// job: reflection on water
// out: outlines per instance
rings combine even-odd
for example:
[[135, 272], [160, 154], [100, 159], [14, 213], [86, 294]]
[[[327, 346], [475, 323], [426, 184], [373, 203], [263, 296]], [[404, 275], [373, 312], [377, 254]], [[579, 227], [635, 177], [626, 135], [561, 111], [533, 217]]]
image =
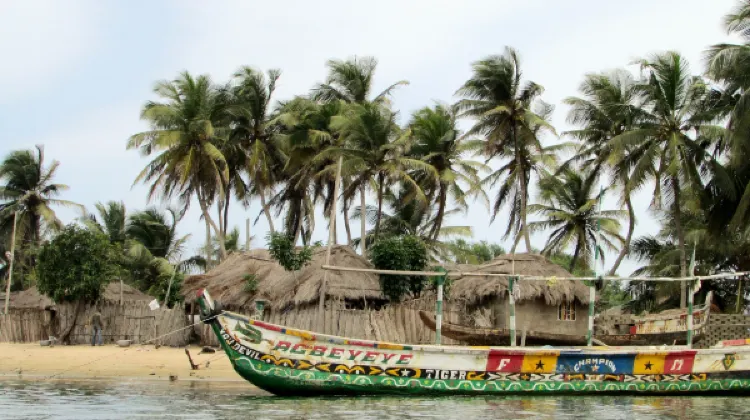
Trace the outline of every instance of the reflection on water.
[[543, 396], [407, 398], [391, 397], [344, 398], [281, 398], [266, 395], [248, 386], [234, 386], [176, 383], [40, 382], [8, 381], [0, 381], [0, 417], [7, 419], [100, 419], [146, 418], [225, 419], [243, 418], [266, 419], [379, 419], [434, 418], [471, 420], [484, 418], [547, 419], [595, 418], [600, 419], [684, 419], [707, 418], [714, 420], [750, 418], [750, 407], [742, 397], [723, 397]]

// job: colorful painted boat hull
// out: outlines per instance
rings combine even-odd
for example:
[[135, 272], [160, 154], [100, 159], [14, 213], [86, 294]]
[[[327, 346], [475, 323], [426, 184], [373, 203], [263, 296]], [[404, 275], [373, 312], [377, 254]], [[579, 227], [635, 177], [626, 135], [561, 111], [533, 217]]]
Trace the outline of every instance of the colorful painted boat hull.
[[360, 340], [317, 334], [266, 323], [233, 313], [218, 311], [207, 293], [200, 291], [201, 318], [211, 325], [234, 368], [244, 379], [275, 395], [375, 395], [380, 394], [415, 395], [494, 394], [532, 393], [615, 393], [680, 394], [685, 393], [750, 394], [750, 345], [740, 345], [719, 349], [695, 350], [676, 349], [590, 348], [567, 348], [563, 349], [430, 346], [406, 345]]

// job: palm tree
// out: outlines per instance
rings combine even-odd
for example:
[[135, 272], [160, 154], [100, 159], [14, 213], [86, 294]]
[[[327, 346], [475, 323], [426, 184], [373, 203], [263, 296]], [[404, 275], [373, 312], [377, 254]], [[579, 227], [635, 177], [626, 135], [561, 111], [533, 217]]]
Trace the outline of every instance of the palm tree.
[[374, 233], [376, 241], [379, 233], [385, 189], [390, 182], [398, 181], [411, 188], [415, 199], [425, 206], [428, 202], [420, 186], [411, 175], [415, 170], [435, 180], [439, 176], [435, 168], [421, 160], [405, 155], [410, 140], [409, 132], [401, 130], [395, 120], [395, 114], [387, 108], [375, 103], [368, 103], [361, 105], [352, 105], [346, 110], [345, 115], [337, 117], [331, 127], [340, 135], [342, 146], [330, 147], [316, 158], [321, 159], [343, 156], [342, 173], [352, 177], [351, 183], [345, 192], [345, 197], [350, 200], [357, 190], [362, 191], [368, 185], [373, 184], [377, 190], [377, 204], [378, 208]]
[[450, 261], [457, 264], [479, 264], [491, 261], [498, 256], [506, 253], [505, 249], [500, 245], [483, 241], [469, 243], [464, 239], [456, 239], [446, 244], [449, 251], [447, 256]]
[[568, 116], [568, 122], [582, 128], [563, 133], [578, 140], [581, 144], [575, 156], [560, 167], [564, 169], [573, 163], [580, 162], [583, 168], [590, 170], [592, 175], [598, 178], [605, 169], [609, 169], [613, 175], [614, 180], [619, 187], [622, 200], [628, 212], [628, 230], [622, 247], [609, 272], [610, 277], [614, 275], [623, 259], [628, 254], [636, 222], [631, 197], [631, 187], [628, 182], [629, 176], [627, 169], [621, 171], [612, 161], [605, 151], [611, 139], [635, 127], [640, 117], [638, 87], [632, 75], [628, 71], [621, 70], [608, 73], [588, 74], [579, 88], [584, 97], [568, 97], [563, 102], [571, 107]]
[[236, 102], [232, 110], [232, 126], [231, 139], [247, 152], [246, 170], [253, 185], [251, 191], [259, 196], [262, 208], [269, 225], [269, 230], [273, 233], [275, 229], [270, 211], [270, 205], [267, 199], [267, 195], [278, 181], [278, 175], [284, 164], [285, 159], [276, 139], [273, 125], [269, 123], [269, 119], [272, 97], [281, 73], [278, 69], [270, 69], [265, 76], [261, 71], [245, 66], [240, 69], [234, 74], [235, 82], [233, 93]]
[[711, 46], [707, 52], [707, 75], [715, 81], [723, 84], [722, 92], [726, 98], [723, 109], [730, 117], [729, 125], [737, 147], [748, 152], [748, 142], [747, 133], [750, 128], [750, 118], [748, 118], [750, 107], [750, 53], [750, 2], [744, 0], [739, 2], [735, 9], [729, 14], [725, 16], [724, 25], [728, 33], [739, 36], [743, 40], [741, 44], [722, 43]]
[[466, 199], [475, 194], [485, 194], [480, 187], [479, 171], [489, 168], [481, 163], [463, 158], [466, 153], [473, 150], [471, 143], [459, 136], [455, 114], [449, 107], [438, 105], [432, 108], [426, 107], [414, 112], [412, 119], [408, 126], [411, 131], [413, 141], [408, 154], [430, 165], [437, 173], [440, 178], [436, 179], [430, 174], [417, 173], [413, 175], [418, 184], [422, 187], [430, 202], [435, 201], [437, 206], [435, 221], [428, 237], [437, 241], [446, 213], [449, 195], [461, 210], [468, 207]]
[[86, 215], [83, 219], [84, 223], [91, 228], [107, 236], [112, 244], [124, 244], [127, 239], [126, 227], [127, 217], [126, 208], [124, 202], [110, 201], [104, 203], [99, 202], [94, 205], [99, 215], [99, 219], [93, 214]]
[[[125, 269], [125, 276], [140, 290], [156, 296], [163, 296], [171, 280], [176, 276], [198, 266], [205, 267], [205, 259], [196, 256], [186, 259], [181, 258], [184, 247], [190, 235], [178, 235], [177, 226], [184, 214], [168, 207], [165, 211], [152, 207], [131, 214], [127, 217], [125, 251], [122, 264]], [[172, 288], [173, 292], [178, 290], [179, 286], [178, 278]]]
[[[240, 242], [241, 233], [238, 227], [234, 226], [225, 236], [225, 248], [229, 254], [230, 253], [240, 251], [241, 247]], [[219, 250], [218, 243], [218, 238], [214, 237], [212, 241], [214, 245], [213, 244], [214, 255], [218, 257]], [[253, 238], [251, 236], [251, 241]]]
[[533, 82], [523, 83], [519, 57], [514, 49], [507, 46], [504, 55], [487, 57], [473, 64], [473, 75], [456, 93], [463, 98], [456, 104], [461, 116], [469, 117], [476, 120], [466, 136], [483, 136], [484, 155], [488, 160], [497, 157], [510, 159], [513, 163], [505, 165], [503, 169], [489, 176], [490, 183], [496, 182], [502, 173], [508, 172], [516, 186], [517, 190], [506, 183], [500, 190], [496, 198], [492, 215], [492, 221], [508, 197], [508, 193], [512, 191], [517, 193], [518, 203], [513, 203], [509, 226], [515, 230], [518, 237], [523, 236], [527, 250], [532, 250], [526, 222], [528, 191], [531, 173], [535, 168], [529, 165], [534, 162], [528, 158], [541, 151], [542, 147], [538, 135], [543, 131], [555, 132], [553, 128], [542, 115], [532, 110], [532, 106], [544, 90], [541, 86]]
[[[472, 228], [468, 226], [441, 226], [436, 237], [434, 232], [438, 223], [437, 216], [437, 205], [429, 206], [414, 200], [414, 194], [409, 186], [398, 186], [394, 189], [390, 188], [384, 192], [384, 201], [388, 210], [379, 212], [376, 206], [366, 206], [364, 215], [371, 224], [375, 224], [379, 214], [382, 220], [378, 237], [383, 238], [405, 235], [419, 237], [426, 245], [433, 259], [438, 260], [450, 253], [451, 248], [440, 240], [453, 237], [464, 238], [472, 237]], [[374, 244], [378, 238], [374, 229], [368, 231], [365, 240], [369, 245]], [[353, 209], [352, 218], [356, 220], [362, 217], [362, 208], [358, 206]], [[449, 216], [459, 213], [463, 209], [451, 209], [443, 212], [443, 216]], [[353, 239], [354, 245], [362, 243], [362, 237]]]
[[741, 44], [726, 43], [714, 45], [709, 49], [707, 75], [722, 86], [713, 93], [720, 95], [714, 106], [721, 117], [728, 116], [728, 132], [724, 144], [720, 144], [721, 152], [725, 152], [728, 158], [725, 167], [720, 167], [715, 171], [707, 189], [711, 196], [708, 217], [715, 231], [720, 232], [727, 228], [731, 231], [744, 229], [747, 225], [750, 205], [750, 166], [748, 158], [750, 154], [750, 95], [750, 35], [747, 28], [750, 23], [750, 2], [742, 1], [725, 19], [725, 27], [730, 34], [738, 35], [742, 40]]
[[178, 257], [190, 235], [178, 236], [177, 231], [177, 225], [184, 215], [173, 208], [167, 208], [164, 213], [154, 207], [133, 213], [129, 216], [126, 228], [127, 237], [141, 245], [154, 257], [172, 260]]
[[[706, 213], [701, 210], [691, 210], [696, 207], [688, 203], [681, 222], [688, 242], [695, 252], [694, 271], [696, 275], [706, 275], [730, 271], [741, 272], [750, 269], [750, 234], [745, 229], [739, 230], [726, 229], [719, 231], [712, 227]], [[646, 263], [632, 274], [636, 275], [667, 276], [678, 276], [680, 269], [680, 253], [676, 236], [676, 222], [667, 214], [663, 214], [664, 223], [657, 235], [651, 235], [638, 238], [633, 242], [633, 253], [636, 259]], [[679, 291], [675, 284], [668, 282], [631, 282], [629, 287], [634, 297], [631, 306], [637, 310], [652, 309], [656, 307], [670, 308], [678, 304]], [[745, 302], [744, 298], [750, 291], [750, 283], [727, 280], [719, 280], [710, 282], [703, 282], [699, 293], [704, 295], [708, 290], [712, 290], [720, 308], [741, 313]]]
[[405, 79], [392, 84], [373, 98], [369, 100], [374, 76], [378, 61], [373, 57], [363, 57], [344, 61], [340, 60], [328, 60], [327, 65], [329, 71], [326, 83], [318, 84], [313, 90], [312, 99], [324, 102], [341, 101], [350, 104], [363, 104], [369, 102], [373, 103], [384, 102], [396, 87], [410, 84]]
[[[337, 164], [334, 157], [316, 158], [331, 146], [339, 145], [339, 138], [332, 128], [332, 123], [342, 111], [344, 104], [339, 101], [320, 103], [304, 97], [298, 97], [282, 105], [274, 121], [283, 126], [278, 137], [287, 157], [284, 171], [286, 182], [272, 202], [280, 208], [287, 208], [286, 231], [293, 235], [295, 243], [299, 233], [305, 230], [304, 242], [309, 243], [314, 221], [314, 206], [317, 201], [322, 199], [324, 203], [324, 214], [330, 214], [330, 207], [333, 203], [335, 176]], [[334, 230], [335, 238], [335, 223], [329, 220], [330, 228]]]
[[[17, 248], [17, 261], [26, 269], [33, 269], [35, 264], [34, 251], [40, 244], [43, 229], [57, 230], [62, 227], [62, 223], [57, 217], [52, 207], [57, 205], [81, 208], [81, 206], [72, 202], [55, 198], [63, 191], [68, 190], [68, 185], [52, 183], [59, 165], [59, 161], [52, 161], [49, 167], [45, 167], [43, 146], [36, 146], [36, 150], [20, 150], [10, 152], [0, 164], [0, 224], [0, 238], [10, 238], [15, 222], [16, 236], [22, 242]], [[13, 286], [16, 290], [19, 283]], [[10, 249], [9, 242], [6, 248]], [[23, 280], [19, 275], [18, 280]]]
[[[313, 89], [312, 96], [314, 100], [328, 103], [333, 102], [342, 102], [349, 105], [364, 105], [368, 103], [373, 103], [387, 105], [388, 98], [397, 87], [404, 85], [408, 85], [409, 81], [403, 80], [394, 83], [381, 92], [370, 99], [374, 75], [377, 65], [377, 60], [373, 57], [364, 57], [345, 60], [330, 60], [326, 63], [329, 70], [326, 82], [319, 84]], [[343, 203], [347, 233], [349, 238], [348, 209], [351, 205], [356, 189], [352, 188], [354, 180], [348, 173], [342, 173], [342, 184], [344, 188]], [[359, 189], [360, 197], [360, 206], [366, 206], [366, 192], [368, 184], [364, 182], [357, 182], [356, 185]], [[361, 235], [366, 235], [366, 219], [361, 218]], [[362, 241], [361, 246], [363, 256], [365, 254], [366, 244]]]
[[543, 251], [546, 256], [556, 252], [565, 252], [571, 244], [574, 250], [569, 269], [571, 273], [580, 258], [587, 266], [591, 266], [592, 249], [602, 255], [602, 246], [614, 251], [623, 240], [619, 233], [620, 227], [619, 218], [625, 213], [619, 210], [597, 211], [597, 203], [603, 193], [595, 194], [594, 190], [597, 178], [592, 172], [588, 173], [573, 169], [566, 169], [558, 176], [546, 176], [539, 181], [541, 204], [534, 204], [529, 207], [530, 212], [540, 214], [544, 219], [529, 224], [529, 228], [535, 231], [553, 229]]
[[[193, 195], [197, 198], [206, 226], [206, 259], [210, 260], [210, 234], [211, 228], [217, 236], [223, 235], [223, 221], [222, 212], [225, 187], [228, 183], [229, 173], [227, 162], [219, 147], [226, 127], [230, 96], [226, 89], [217, 87], [206, 74], [195, 77], [184, 71], [175, 80], [157, 82], [154, 91], [164, 102], [147, 102], [142, 109], [141, 118], [150, 122], [152, 129], [129, 137], [127, 149], [139, 149], [144, 156], [159, 153], [136, 178], [135, 182], [150, 182], [149, 199], [159, 194], [164, 200], [178, 194], [187, 207]], [[216, 201], [219, 205], [218, 223], [210, 216], [209, 208]], [[222, 241], [220, 245], [222, 259], [226, 256]]]
[[[647, 78], [637, 87], [644, 104], [642, 108], [643, 119], [635, 129], [627, 131], [613, 138], [610, 144], [611, 152], [615, 154], [621, 168], [629, 172], [631, 189], [636, 189], [653, 178], [655, 184], [653, 205], [659, 209], [665, 200], [672, 208], [672, 216], [675, 220], [681, 266], [680, 276], [687, 276], [687, 258], [684, 232], [681, 225], [681, 200], [683, 191], [690, 185], [698, 185], [702, 182], [699, 170], [701, 164], [716, 166], [715, 161], [706, 153], [705, 146], [707, 142], [725, 133], [722, 127], [707, 124], [706, 115], [702, 113], [705, 98], [708, 90], [704, 81], [690, 74], [688, 62], [676, 52], [665, 52], [640, 61], [641, 66], [647, 73]], [[686, 305], [686, 286], [684, 281], [681, 285], [681, 308]], [[667, 188], [667, 197], [662, 197], [662, 184]]]

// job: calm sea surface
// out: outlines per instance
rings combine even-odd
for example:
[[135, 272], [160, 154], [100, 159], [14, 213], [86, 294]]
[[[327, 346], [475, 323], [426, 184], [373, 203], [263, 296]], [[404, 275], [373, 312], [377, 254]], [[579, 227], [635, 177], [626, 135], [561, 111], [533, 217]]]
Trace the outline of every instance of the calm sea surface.
[[414, 398], [385, 397], [371, 398], [282, 398], [264, 395], [250, 387], [183, 383], [124, 383], [71, 381], [67, 382], [38, 382], [3, 379], [0, 383], [0, 419], [123, 419], [140, 418], [231, 419], [242, 418], [265, 419], [398, 419], [408, 418], [475, 419], [561, 419], [584, 418], [609, 419], [692, 419], [705, 418], [714, 420], [750, 418], [749, 399], [738, 397], [574, 397], [492, 397]]

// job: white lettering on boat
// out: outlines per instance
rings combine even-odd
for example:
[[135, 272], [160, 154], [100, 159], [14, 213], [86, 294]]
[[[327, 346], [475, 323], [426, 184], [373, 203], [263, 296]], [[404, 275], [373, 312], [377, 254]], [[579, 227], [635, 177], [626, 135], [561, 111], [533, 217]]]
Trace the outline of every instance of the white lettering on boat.
[[294, 344], [287, 341], [277, 341], [275, 345], [271, 350], [298, 355], [305, 355], [311, 357], [317, 357], [338, 360], [342, 360], [376, 364], [384, 364], [407, 365], [411, 363], [414, 354], [407, 354], [387, 353], [375, 351], [368, 351], [338, 348], [339, 347], [329, 347], [322, 345], [318, 345], [312, 346], [301, 343]]
[[615, 372], [616, 368], [615, 364], [611, 360], [602, 358], [598, 359], [581, 359], [574, 365], [573, 370], [578, 373], [583, 367], [588, 366], [593, 366], [595, 367], [594, 371], [598, 370], [599, 366], [604, 366], [608, 368], [611, 372]]

